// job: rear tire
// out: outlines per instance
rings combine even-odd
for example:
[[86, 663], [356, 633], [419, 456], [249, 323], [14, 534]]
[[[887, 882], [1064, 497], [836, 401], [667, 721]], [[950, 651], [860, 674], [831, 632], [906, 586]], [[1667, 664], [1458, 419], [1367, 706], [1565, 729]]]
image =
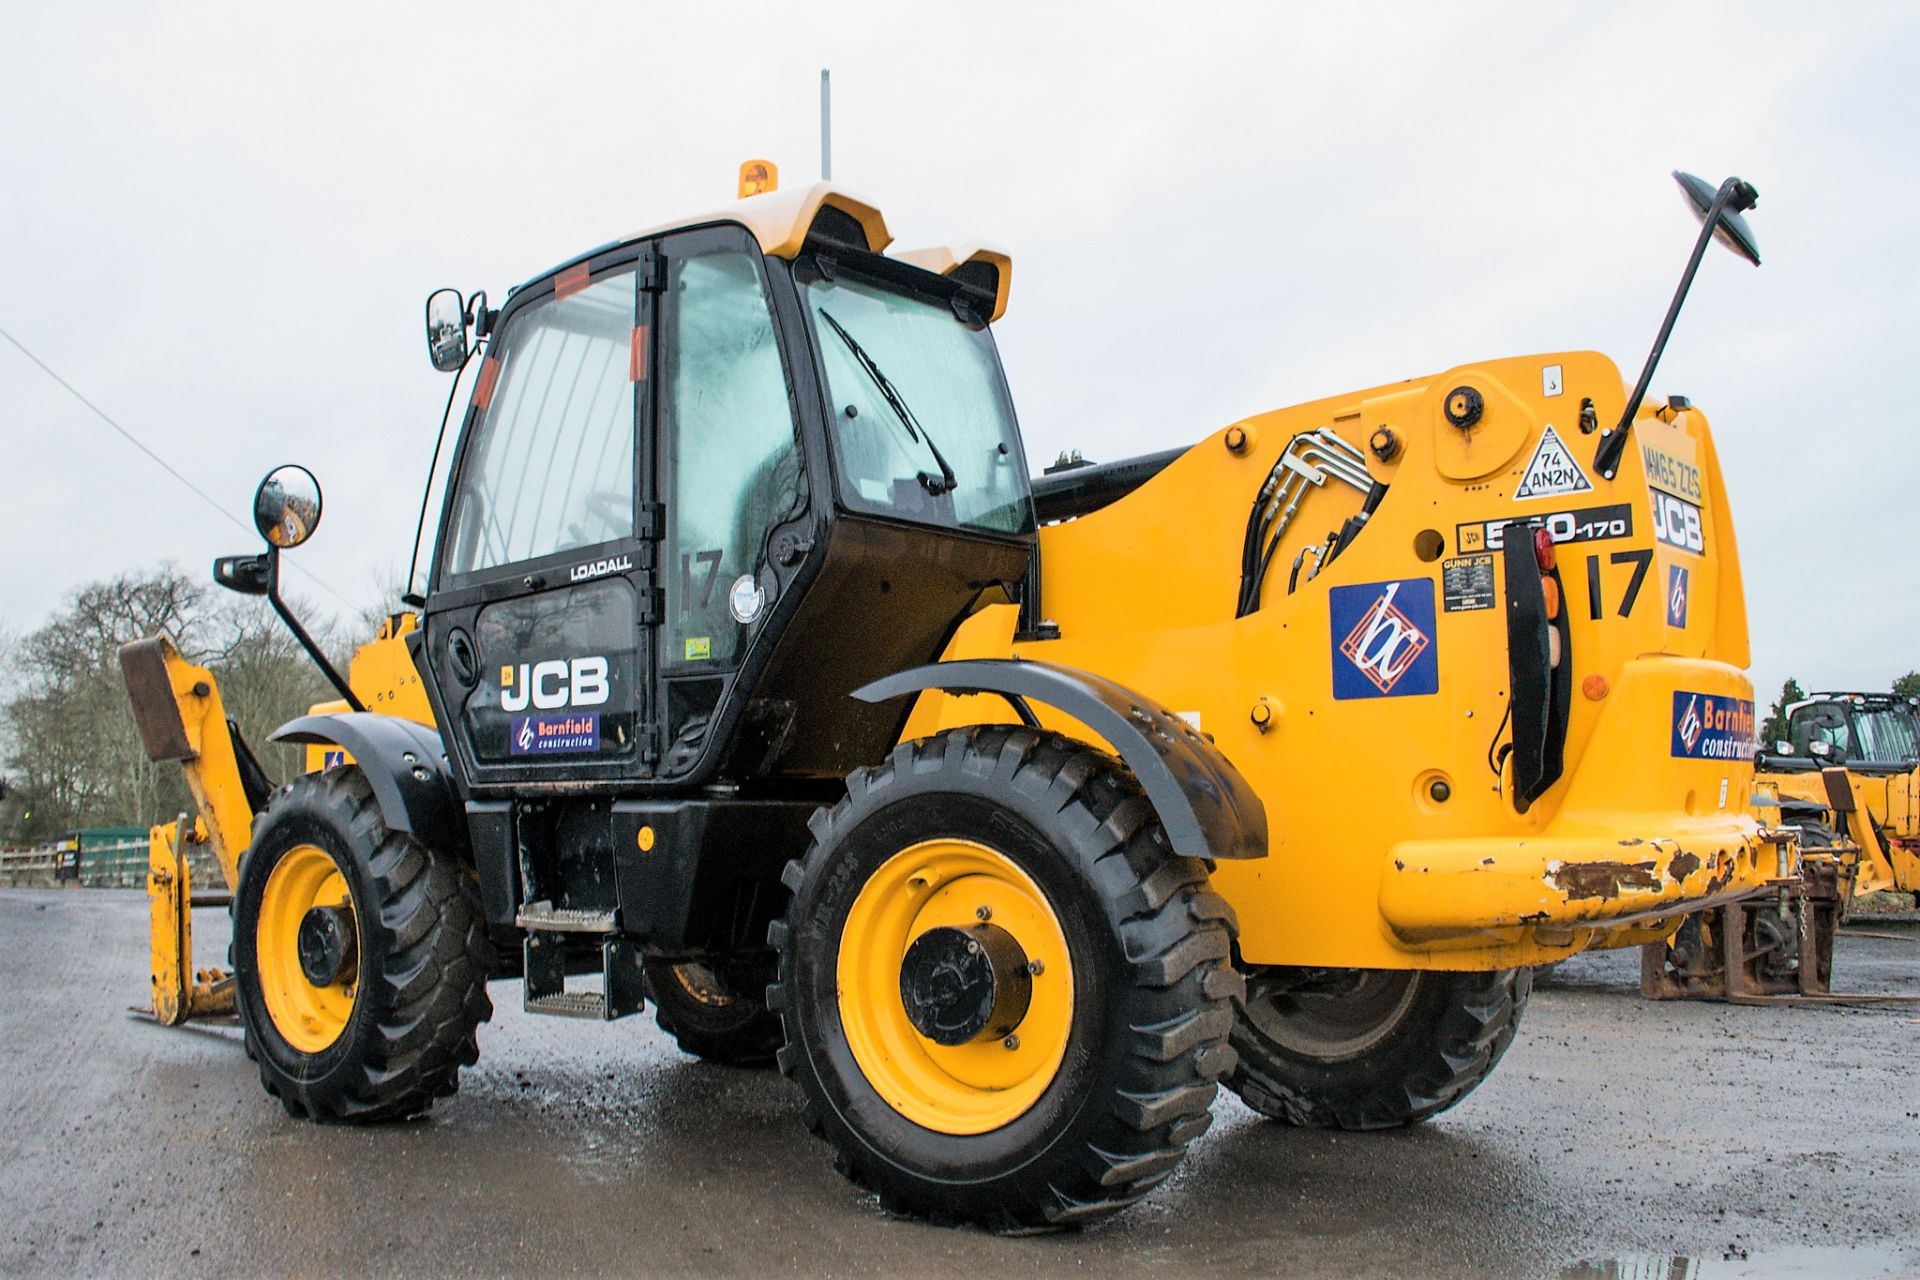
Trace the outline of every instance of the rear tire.
[[[779, 980], [768, 1000], [786, 1024], [780, 1067], [803, 1088], [805, 1124], [837, 1149], [840, 1172], [878, 1193], [887, 1210], [1015, 1232], [1089, 1223], [1135, 1202], [1166, 1178], [1209, 1123], [1218, 1080], [1233, 1064], [1226, 1040], [1241, 983], [1230, 963], [1234, 918], [1197, 861], [1176, 856], [1133, 778], [1115, 758], [1058, 735], [997, 726], [957, 729], [897, 747], [886, 762], [851, 775], [846, 799], [813, 819], [814, 844], [782, 877], [794, 894], [788, 915], [769, 932], [781, 954]], [[1007, 1022], [998, 997], [974, 1039], [957, 1045], [914, 1022], [905, 991], [916, 972], [950, 977], [962, 970], [914, 968], [934, 935], [977, 937], [999, 972], [1031, 975], [1031, 1002]]]
[[[491, 962], [477, 882], [469, 868], [384, 824], [367, 780], [356, 765], [298, 777], [275, 796], [256, 824], [253, 842], [241, 865], [233, 906], [235, 988], [248, 1053], [256, 1060], [263, 1085], [292, 1115], [322, 1122], [375, 1123], [413, 1117], [456, 1089], [459, 1068], [477, 1061], [476, 1027], [493, 1012], [484, 986]], [[351, 957], [328, 981], [315, 982], [301, 949], [309, 938], [302, 920], [321, 908], [333, 911], [340, 941], [335, 953]]]
[[1463, 973], [1407, 970], [1302, 970], [1276, 966], [1251, 973], [1231, 1038], [1239, 1063], [1227, 1083], [1250, 1107], [1271, 1118], [1302, 1127], [1372, 1130], [1415, 1124], [1452, 1106], [1486, 1078], [1512, 1041], [1531, 990], [1531, 969]]
[[745, 1067], [770, 1065], [783, 1041], [781, 1022], [766, 1006], [765, 991], [775, 978], [775, 957], [769, 952], [680, 963], [648, 959], [645, 971], [659, 1026], [689, 1055], [726, 1065]]

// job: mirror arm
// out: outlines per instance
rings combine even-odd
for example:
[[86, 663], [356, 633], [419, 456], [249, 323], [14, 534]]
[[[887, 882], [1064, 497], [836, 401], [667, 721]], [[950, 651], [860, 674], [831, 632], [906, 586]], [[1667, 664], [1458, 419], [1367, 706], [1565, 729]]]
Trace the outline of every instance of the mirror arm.
[[266, 597], [277, 614], [322, 673], [354, 711], [363, 712], [368, 709], [343, 678], [318, 645], [284, 602], [279, 592], [279, 548], [270, 546], [268, 552], [268, 576]]
[[1746, 185], [1731, 177], [1722, 183], [1706, 216], [1690, 258], [1638, 381], [1618, 425], [1610, 431], [1604, 432], [1594, 458], [1594, 467], [1604, 479], [1612, 480], [1617, 472], [1625, 446], [1628, 432], [1647, 391], [1652, 377], [1699, 266], [1726, 209], [1738, 189]]

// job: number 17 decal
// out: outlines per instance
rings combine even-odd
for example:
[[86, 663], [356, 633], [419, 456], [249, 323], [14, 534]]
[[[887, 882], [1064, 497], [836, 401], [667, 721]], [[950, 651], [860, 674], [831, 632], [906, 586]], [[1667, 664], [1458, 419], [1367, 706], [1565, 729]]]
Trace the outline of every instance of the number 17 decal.
[[[1608, 559], [1613, 565], [1632, 564], [1633, 568], [1617, 610], [1617, 616], [1628, 617], [1642, 588], [1653, 558], [1653, 552], [1646, 548], [1613, 552]], [[1602, 618], [1604, 611], [1603, 593], [1601, 579], [1601, 556], [1589, 554], [1586, 558], [1586, 572], [1589, 602], [1589, 617], [1596, 620]]]

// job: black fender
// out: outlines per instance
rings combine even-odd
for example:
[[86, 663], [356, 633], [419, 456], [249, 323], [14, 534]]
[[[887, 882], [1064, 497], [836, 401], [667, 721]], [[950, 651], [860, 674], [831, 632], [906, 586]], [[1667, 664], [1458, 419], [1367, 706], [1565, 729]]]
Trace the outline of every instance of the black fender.
[[1267, 819], [1261, 798], [1215, 744], [1177, 715], [1112, 680], [1082, 670], [1044, 661], [984, 659], [936, 663], [901, 671], [853, 690], [853, 696], [870, 704], [930, 689], [959, 694], [992, 693], [1005, 697], [1026, 724], [1037, 724], [1024, 700], [1035, 699], [1080, 721], [1111, 745], [1139, 781], [1177, 854], [1200, 859], [1252, 859], [1267, 855]]
[[400, 717], [364, 712], [301, 716], [270, 733], [271, 741], [338, 746], [350, 753], [369, 781], [384, 821], [390, 829], [405, 832], [434, 848], [465, 853], [470, 847], [464, 810], [450, 774], [442, 739], [436, 729]]

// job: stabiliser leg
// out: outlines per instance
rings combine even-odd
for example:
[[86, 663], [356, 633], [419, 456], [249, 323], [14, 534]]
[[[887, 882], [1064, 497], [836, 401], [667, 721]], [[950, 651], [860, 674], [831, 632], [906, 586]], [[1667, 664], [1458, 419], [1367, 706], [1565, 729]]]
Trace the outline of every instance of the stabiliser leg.
[[[191, 912], [194, 904], [188, 846], [206, 842], [199, 823], [183, 815], [174, 822], [150, 828], [149, 871], [147, 881], [150, 912], [151, 965], [151, 1014], [156, 1022], [175, 1027], [193, 1018], [232, 1016], [235, 1012], [232, 978], [218, 968], [195, 970], [192, 964]], [[198, 905], [220, 905], [231, 900], [227, 894], [203, 896]]]

